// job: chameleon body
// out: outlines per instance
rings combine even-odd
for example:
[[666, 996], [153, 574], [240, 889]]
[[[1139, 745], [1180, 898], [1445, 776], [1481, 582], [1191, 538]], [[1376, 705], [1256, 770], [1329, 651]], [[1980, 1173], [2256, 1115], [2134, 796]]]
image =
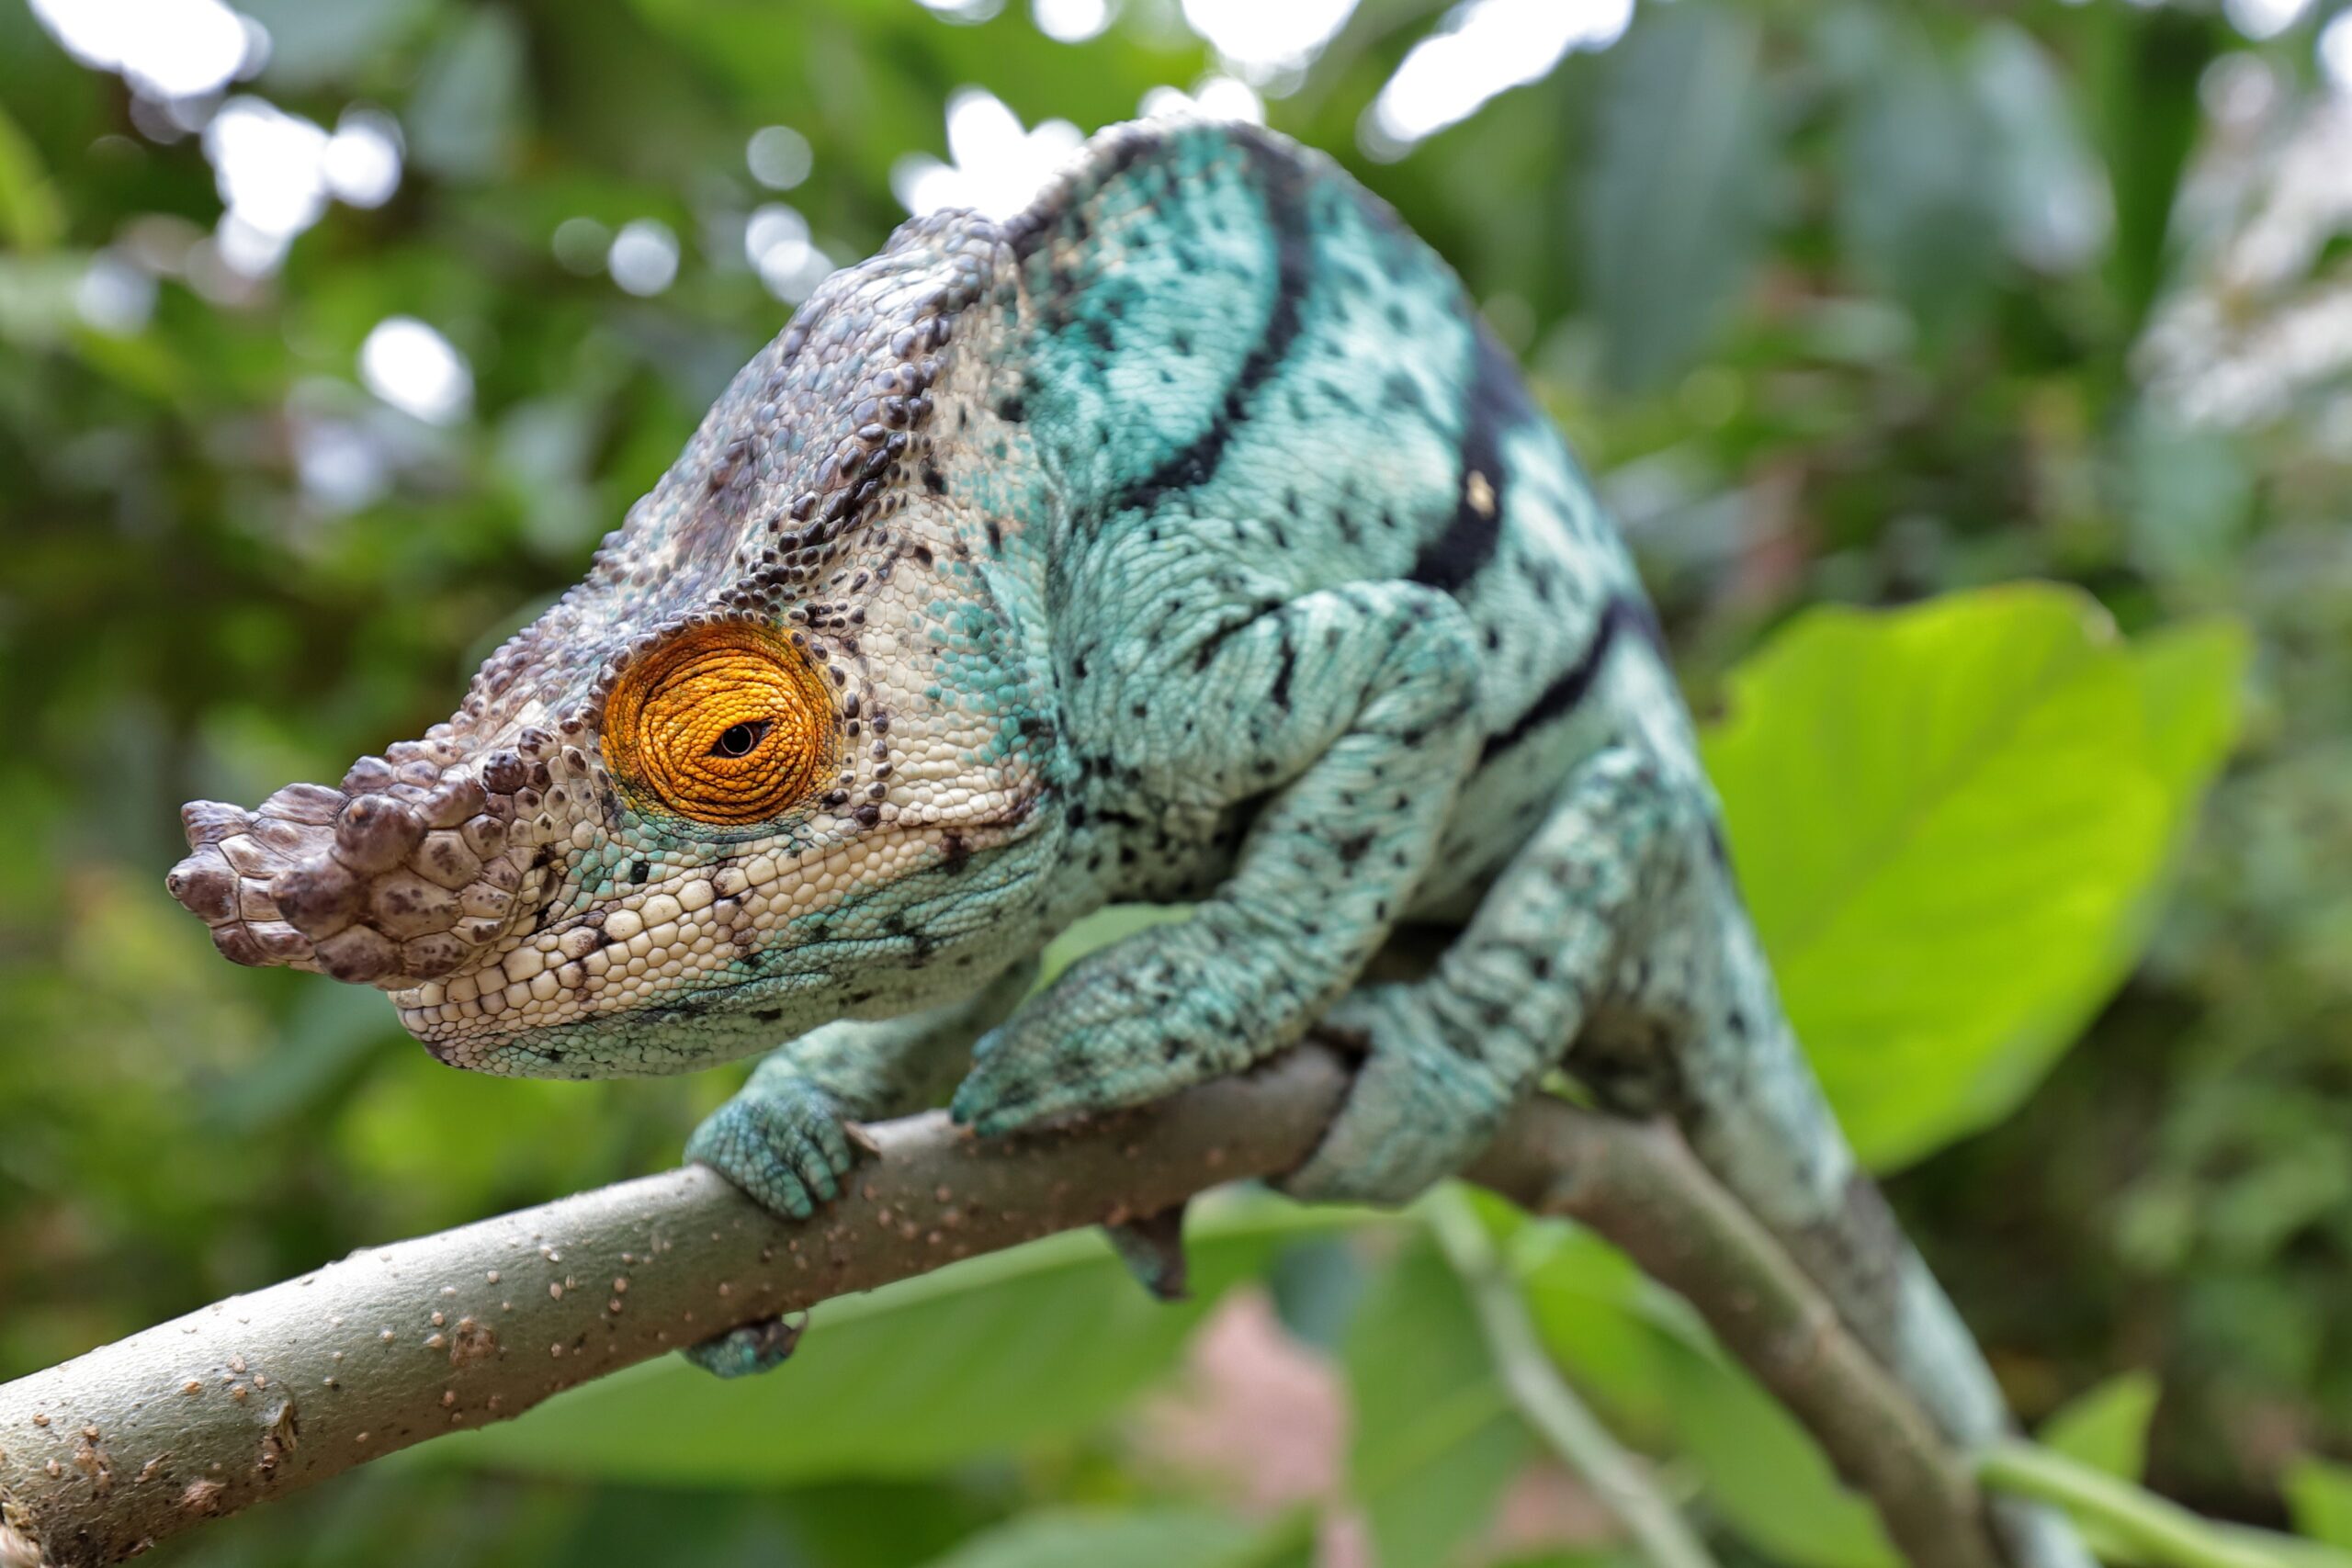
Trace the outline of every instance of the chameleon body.
[[[341, 786], [291, 785], [253, 811], [197, 802], [173, 888], [238, 961], [290, 964], [391, 990], [404, 1023], [442, 1060], [483, 1072], [578, 1078], [682, 1071], [777, 1046], [690, 1147], [768, 1205], [798, 1215], [835, 1194], [854, 1153], [844, 1122], [906, 1111], [943, 1096], [983, 1136], [1148, 1100], [1264, 1059], [1320, 1021], [1364, 1051], [1352, 1096], [1290, 1190], [1303, 1196], [1400, 1202], [1477, 1154], [1507, 1109], [1562, 1061], [1605, 1105], [1676, 1116], [1706, 1162], [1779, 1235], [1951, 1435], [1973, 1442], [2000, 1429], [2001, 1403], [1971, 1342], [1854, 1163], [1802, 1061], [1726, 864], [1713, 800], [1636, 573], [1588, 483], [1442, 262], [1332, 164], [1250, 128], [1153, 125], [1106, 131], [1027, 213], [1001, 225], [965, 212], [910, 220], [878, 256], [835, 276], [736, 378], [671, 471], [603, 546], [589, 578], [491, 659], [450, 722], [355, 766]], [[1192, 901], [1193, 912], [1098, 950], [1033, 997], [1036, 953], [1072, 920], [1112, 901]], [[1385, 942], [1435, 929], [1446, 945], [1422, 979], [1358, 985]]]

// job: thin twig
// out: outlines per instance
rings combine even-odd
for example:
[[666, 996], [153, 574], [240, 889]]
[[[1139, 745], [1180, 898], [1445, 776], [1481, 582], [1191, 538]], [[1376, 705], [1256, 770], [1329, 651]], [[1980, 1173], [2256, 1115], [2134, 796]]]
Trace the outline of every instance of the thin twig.
[[[1308, 1152], [1345, 1092], [1347, 1068], [1331, 1052], [1309, 1046], [1246, 1077], [1215, 1081], [1136, 1111], [1031, 1139], [979, 1143], [933, 1113], [872, 1127], [882, 1153], [856, 1173], [853, 1191], [808, 1223], [780, 1222], [699, 1166], [619, 1184], [428, 1237], [370, 1248], [288, 1282], [231, 1299], [0, 1387], [0, 1525], [59, 1568], [115, 1562], [194, 1525], [297, 1490], [441, 1432], [516, 1416], [553, 1393], [716, 1333], [1061, 1230], [1156, 1213], [1223, 1180], [1289, 1170]], [[1724, 1342], [1806, 1424], [1844, 1474], [1876, 1502], [1893, 1539], [1924, 1568], [1996, 1568], [1973, 1476], [1790, 1263], [1668, 1132], [1543, 1100], [1521, 1107], [1470, 1176], [1532, 1209], [1579, 1218], [1693, 1302]]]
[[1547, 1442], [1624, 1529], [1642, 1556], [1658, 1568], [1715, 1568], [1713, 1559], [1677, 1509], [1571, 1389], [1540, 1342], [1520, 1291], [1464, 1192], [1449, 1186], [1429, 1198], [1426, 1212], [1437, 1243], [1465, 1288], [1479, 1321], [1498, 1382], [1528, 1424]]
[[1977, 1459], [1977, 1475], [1986, 1488], [2053, 1504], [2084, 1521], [2098, 1523], [2153, 1568], [2352, 1568], [2352, 1553], [2290, 1538], [2253, 1539], [2204, 1520], [2171, 1501], [2056, 1452], [2022, 1440], [2011, 1440], [1990, 1449]]

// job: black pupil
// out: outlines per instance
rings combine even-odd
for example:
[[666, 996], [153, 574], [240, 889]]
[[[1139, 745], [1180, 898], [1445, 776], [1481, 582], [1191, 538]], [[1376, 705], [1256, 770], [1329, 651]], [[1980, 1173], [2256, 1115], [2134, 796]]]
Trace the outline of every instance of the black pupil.
[[712, 747], [713, 754], [732, 758], [739, 758], [750, 754], [771, 727], [767, 721], [736, 723], [721, 733]]

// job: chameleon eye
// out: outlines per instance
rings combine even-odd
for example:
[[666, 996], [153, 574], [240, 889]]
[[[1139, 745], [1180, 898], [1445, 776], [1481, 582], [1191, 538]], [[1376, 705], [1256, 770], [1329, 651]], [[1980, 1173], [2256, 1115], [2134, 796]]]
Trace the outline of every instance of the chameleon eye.
[[680, 817], [716, 826], [749, 824], [777, 817], [805, 798], [828, 766], [833, 728], [832, 705], [815, 671], [782, 640], [754, 626], [725, 625], [694, 628], [624, 672], [611, 694], [605, 714], [604, 740], [607, 758], [630, 794]]
[[773, 720], [763, 720], [740, 722], [728, 728], [712, 745], [711, 754], [728, 758], [741, 758], [749, 755], [773, 728]]

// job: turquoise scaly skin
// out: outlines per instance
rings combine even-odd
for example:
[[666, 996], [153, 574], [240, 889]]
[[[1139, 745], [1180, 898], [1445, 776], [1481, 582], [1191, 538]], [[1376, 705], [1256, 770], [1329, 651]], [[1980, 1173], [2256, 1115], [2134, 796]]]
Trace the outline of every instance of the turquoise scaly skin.
[[[1288, 1190], [1306, 1197], [1400, 1203], [1476, 1155], [1508, 1108], [1562, 1060], [1611, 1107], [1676, 1116], [1706, 1162], [1770, 1224], [1954, 1438], [1975, 1442], [2001, 1429], [2001, 1403], [1973, 1345], [1850, 1156], [1799, 1055], [1725, 863], [1714, 806], [1634, 570], [1585, 478], [1441, 260], [1329, 161], [1255, 129], [1163, 123], [1108, 130], [1029, 211], [1003, 225], [957, 212], [910, 221], [877, 257], [832, 277], [716, 404], [677, 465], [604, 547], [587, 581], [492, 658], [449, 724], [356, 765], [342, 786], [292, 785], [254, 811], [196, 802], [174, 887], [233, 959], [308, 967], [391, 990], [409, 1028], [443, 1060], [484, 1072], [579, 1077], [682, 1071], [776, 1046], [689, 1147], [775, 1210], [799, 1216], [837, 1194], [855, 1152], [844, 1124], [936, 1102], [987, 1136], [1150, 1100], [1265, 1059], [1321, 1021], [1365, 1049], [1347, 1106]], [[665, 809], [609, 744], [608, 705], [628, 670], [714, 624], [769, 627], [821, 674], [829, 776], [768, 819], [711, 828]], [[1059, 930], [1108, 902], [1192, 901], [1193, 913], [1098, 950], [1034, 997], [1035, 955]], [[1357, 987], [1367, 962], [1401, 929], [1450, 933], [1425, 979]], [[705, 1355], [726, 1371], [766, 1360], [748, 1341]]]

